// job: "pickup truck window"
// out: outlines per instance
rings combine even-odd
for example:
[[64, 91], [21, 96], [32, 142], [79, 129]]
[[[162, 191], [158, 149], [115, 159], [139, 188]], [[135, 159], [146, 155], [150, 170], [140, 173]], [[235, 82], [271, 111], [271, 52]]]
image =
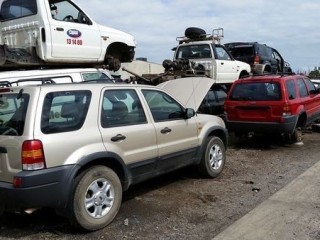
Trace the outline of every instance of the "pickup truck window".
[[75, 5], [69, 1], [65, 0], [66, 1], [56, 0], [51, 0], [49, 1], [51, 12], [52, 18], [59, 21], [64, 21], [78, 23], [90, 24], [88, 17], [81, 11]]
[[8, 0], [3, 2], [1, 6], [1, 20], [4, 21], [27, 16], [37, 14], [37, 7], [36, 0]]
[[232, 59], [228, 52], [221, 46], [215, 46], [216, 58], [220, 60], [232, 60]]
[[179, 47], [178, 51], [177, 52], [176, 58], [179, 59], [187, 58], [188, 59], [196, 59], [207, 58], [211, 58], [211, 50], [209, 45], [207, 44], [203, 44], [199, 45], [191, 45], [183, 46]]

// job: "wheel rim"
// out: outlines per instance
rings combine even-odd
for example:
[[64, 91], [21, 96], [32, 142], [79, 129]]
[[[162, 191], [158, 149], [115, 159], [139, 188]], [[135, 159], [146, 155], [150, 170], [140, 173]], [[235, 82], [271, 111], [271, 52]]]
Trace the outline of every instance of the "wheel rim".
[[220, 146], [216, 144], [212, 146], [209, 152], [209, 155], [210, 165], [214, 170], [218, 170], [221, 166], [223, 162], [223, 153]]
[[107, 215], [108, 213], [112, 207], [114, 202], [115, 193], [114, 192], [114, 188], [108, 180], [104, 178], [99, 178], [101, 179], [97, 179], [91, 183], [87, 189], [85, 197], [85, 208], [87, 212], [91, 217], [96, 218], [101, 218]]

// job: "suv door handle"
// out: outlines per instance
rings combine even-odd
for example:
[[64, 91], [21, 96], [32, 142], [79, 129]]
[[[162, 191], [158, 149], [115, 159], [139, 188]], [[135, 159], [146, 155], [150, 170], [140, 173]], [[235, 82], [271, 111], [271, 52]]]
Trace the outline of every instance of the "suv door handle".
[[112, 140], [110, 141], [116, 142], [121, 141], [126, 139], [126, 136], [121, 135], [123, 134], [118, 134], [110, 139]]
[[164, 134], [168, 133], [172, 131], [170, 128], [166, 127], [160, 131], [163, 135]]
[[64, 28], [58, 27], [54, 30], [60, 31], [64, 31]]

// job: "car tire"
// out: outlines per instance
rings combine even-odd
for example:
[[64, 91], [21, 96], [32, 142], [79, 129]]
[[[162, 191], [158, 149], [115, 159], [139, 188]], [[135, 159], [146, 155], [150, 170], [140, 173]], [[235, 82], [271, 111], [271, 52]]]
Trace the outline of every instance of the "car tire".
[[205, 30], [204, 30], [200, 28], [194, 27], [190, 27], [185, 30], [185, 36], [191, 39], [196, 39], [201, 37], [205, 37], [206, 35], [206, 34]]
[[293, 143], [302, 143], [303, 141], [302, 130], [300, 129], [295, 129], [291, 136], [291, 139]]
[[207, 138], [204, 149], [202, 155], [201, 161], [199, 166], [199, 170], [202, 175], [206, 177], [213, 178], [217, 177], [222, 171], [224, 167], [226, 158], [226, 153], [225, 146], [223, 142], [220, 138], [213, 136]]
[[69, 219], [72, 225], [78, 228], [81, 228], [88, 231], [94, 231], [102, 228], [108, 225], [114, 219], [118, 212], [122, 201], [122, 187], [119, 178], [115, 172], [109, 168], [104, 166], [94, 166], [81, 173], [75, 180], [75, 185], [74, 192], [69, 205]]

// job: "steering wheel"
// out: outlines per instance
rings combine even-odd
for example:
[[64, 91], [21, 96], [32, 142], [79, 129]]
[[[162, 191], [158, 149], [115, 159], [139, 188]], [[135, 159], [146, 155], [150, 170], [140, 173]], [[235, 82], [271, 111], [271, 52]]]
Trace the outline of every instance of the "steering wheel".
[[64, 17], [63, 20], [64, 21], [73, 22], [74, 20], [73, 16], [69, 15], [68, 15]]

